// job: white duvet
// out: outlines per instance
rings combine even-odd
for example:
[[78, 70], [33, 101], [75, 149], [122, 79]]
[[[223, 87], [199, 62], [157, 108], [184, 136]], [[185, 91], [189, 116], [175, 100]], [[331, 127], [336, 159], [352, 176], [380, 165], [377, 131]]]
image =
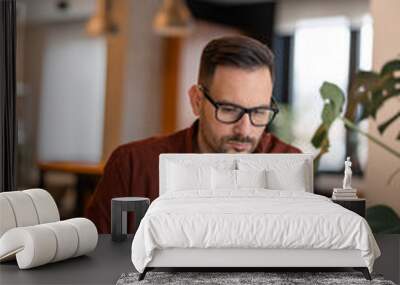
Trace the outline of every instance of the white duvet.
[[284, 191], [260, 189], [243, 189], [239, 191], [220, 191], [211, 193], [195, 191], [184, 191], [167, 193], [153, 201], [141, 223], [137, 231], [132, 244], [132, 261], [136, 269], [141, 273], [152, 258], [155, 249], [176, 248], [266, 248], [339, 249], [359, 249], [367, 267], [371, 273], [374, 261], [380, 255], [380, 251], [365, 219], [322, 196], [300, 191]]

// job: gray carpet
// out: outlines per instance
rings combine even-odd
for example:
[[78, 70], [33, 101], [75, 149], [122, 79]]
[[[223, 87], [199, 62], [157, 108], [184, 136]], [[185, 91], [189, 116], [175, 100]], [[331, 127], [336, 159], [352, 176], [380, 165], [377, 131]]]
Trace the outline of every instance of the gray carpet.
[[393, 281], [384, 280], [382, 276], [378, 275], [372, 275], [373, 281], [366, 280], [360, 272], [148, 272], [144, 280], [138, 282], [138, 273], [132, 273], [122, 274], [116, 285], [151, 284], [170, 284], [174, 285], [193, 284], [219, 284], [228, 285], [235, 284], [280, 284], [284, 285], [301, 284], [326, 284], [330, 285], [359, 284], [377, 284], [394, 285]]

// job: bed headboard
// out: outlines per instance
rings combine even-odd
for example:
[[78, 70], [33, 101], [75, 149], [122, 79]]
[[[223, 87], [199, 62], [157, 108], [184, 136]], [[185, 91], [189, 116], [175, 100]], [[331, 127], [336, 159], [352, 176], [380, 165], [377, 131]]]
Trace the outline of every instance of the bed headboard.
[[313, 156], [310, 154], [174, 154], [168, 153], [170, 154], [160, 154], [159, 161], [159, 194], [162, 195], [167, 191], [166, 187], [167, 175], [167, 168], [168, 162], [174, 162], [180, 164], [184, 164], [200, 166], [204, 165], [221, 167], [221, 165], [232, 165], [233, 169], [238, 169], [238, 164], [245, 162], [249, 166], [256, 165], [271, 169], [284, 165], [285, 173], [291, 172], [292, 165], [301, 165], [301, 168], [304, 168], [304, 185], [300, 185], [305, 189], [305, 191], [313, 193]]

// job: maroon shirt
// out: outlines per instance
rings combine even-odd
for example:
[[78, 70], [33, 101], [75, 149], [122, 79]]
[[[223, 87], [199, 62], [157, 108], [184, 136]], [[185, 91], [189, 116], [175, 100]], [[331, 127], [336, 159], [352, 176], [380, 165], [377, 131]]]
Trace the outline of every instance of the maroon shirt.
[[[154, 137], [139, 141], [135, 141], [118, 147], [111, 155], [105, 167], [103, 175], [94, 193], [86, 212], [86, 216], [95, 223], [98, 229], [99, 233], [110, 233], [111, 203], [111, 199], [115, 197], [124, 197], [128, 196], [147, 197], [152, 201], [159, 196], [159, 155], [162, 153], [191, 153], [195, 152], [194, 143], [197, 137], [198, 120], [191, 127], [163, 137]], [[283, 142], [270, 133], [263, 133], [259, 143], [254, 152], [255, 153], [300, 153], [300, 150]]]

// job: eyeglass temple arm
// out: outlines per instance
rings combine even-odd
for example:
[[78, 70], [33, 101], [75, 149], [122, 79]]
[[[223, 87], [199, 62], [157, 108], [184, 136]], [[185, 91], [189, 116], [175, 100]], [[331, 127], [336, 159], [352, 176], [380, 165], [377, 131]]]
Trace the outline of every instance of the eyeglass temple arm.
[[277, 102], [273, 96], [271, 98], [271, 103], [272, 101], [271, 107], [275, 109], [277, 115], [278, 112], [279, 114], [279, 106]]

